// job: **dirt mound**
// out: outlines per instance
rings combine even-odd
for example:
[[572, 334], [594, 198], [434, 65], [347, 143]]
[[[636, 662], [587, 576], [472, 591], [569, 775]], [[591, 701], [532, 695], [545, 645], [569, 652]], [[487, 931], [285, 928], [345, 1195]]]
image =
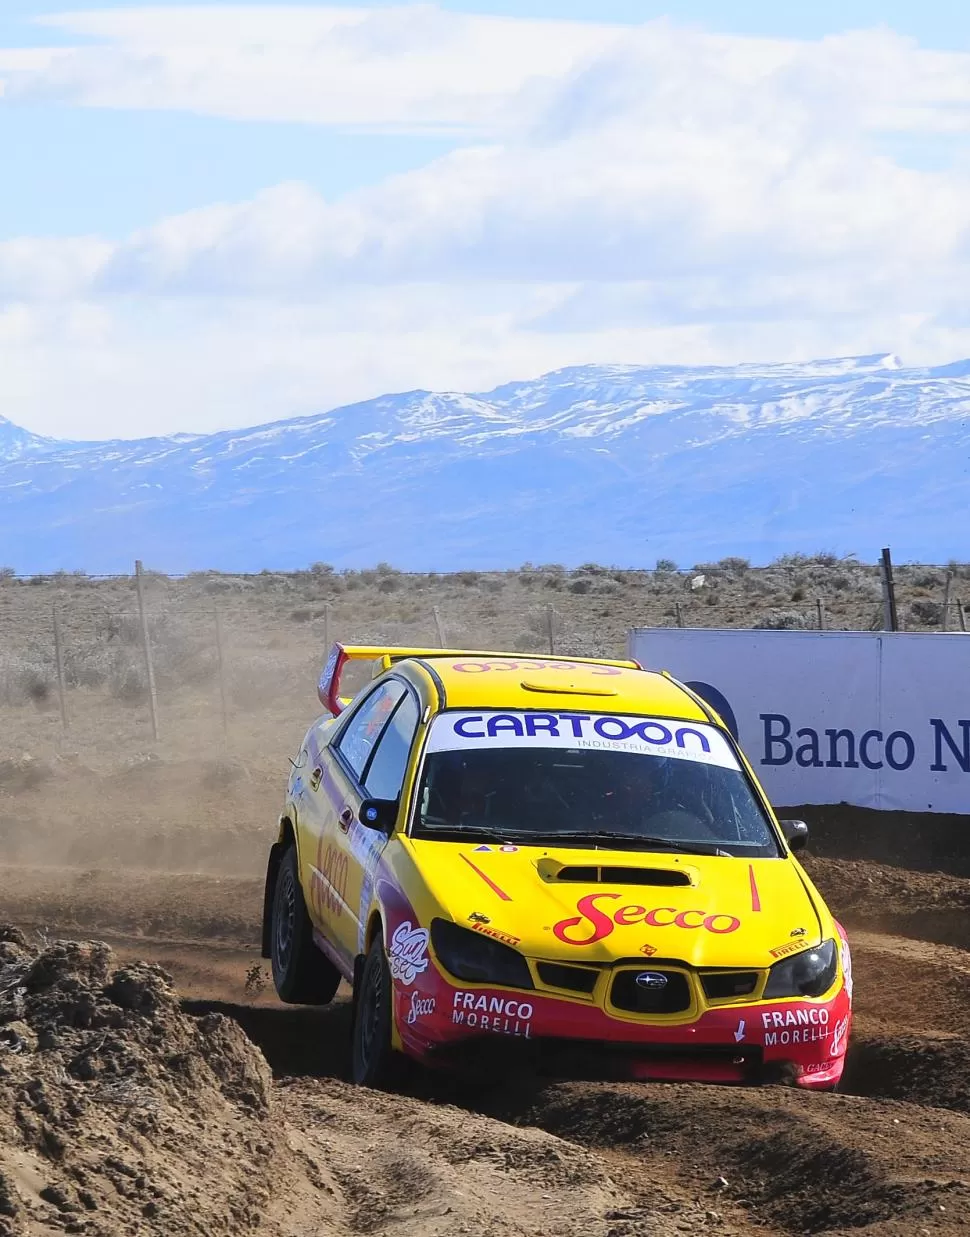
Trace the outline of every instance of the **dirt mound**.
[[916, 872], [875, 862], [840, 859], [826, 859], [812, 855], [805, 858], [805, 867], [832, 910], [848, 926], [883, 931], [967, 949], [970, 943], [970, 880], [938, 872]]
[[718, 1200], [718, 1210], [734, 1205], [774, 1232], [805, 1234], [864, 1230], [867, 1234], [966, 1233], [970, 1206], [967, 1140], [970, 1124], [965, 1116], [908, 1105], [859, 1100], [851, 1096], [813, 1096], [794, 1090], [737, 1090], [670, 1085], [645, 1088], [626, 1085], [563, 1084], [549, 1089], [523, 1111], [507, 1115], [593, 1147], [625, 1147], [644, 1176], [673, 1176]]
[[929, 1039], [917, 1036], [875, 1037], [857, 1037], [853, 1041], [842, 1083], [843, 1091], [854, 1094], [903, 1100], [970, 1114], [970, 1042], [964, 1039]]
[[55, 942], [37, 952], [15, 928], [0, 930], [0, 1233], [5, 1236], [57, 1229], [75, 1233], [143, 1232], [230, 1234], [255, 1226], [268, 1198], [267, 1172], [275, 1151], [269, 1116], [269, 1071], [263, 1059], [234, 1022], [215, 1014], [196, 1020], [181, 1012], [175, 991], [162, 969], [141, 963], [115, 968], [110, 950], [102, 943]]

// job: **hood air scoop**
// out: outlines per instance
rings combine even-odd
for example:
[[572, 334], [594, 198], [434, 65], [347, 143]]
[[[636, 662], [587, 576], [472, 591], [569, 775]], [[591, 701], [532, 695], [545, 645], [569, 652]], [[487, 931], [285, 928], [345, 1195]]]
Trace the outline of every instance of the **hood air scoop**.
[[553, 860], [541, 860], [537, 866], [541, 877], [546, 881], [572, 883], [650, 886], [659, 887], [690, 886], [692, 881], [687, 871], [672, 869], [619, 866], [581, 865], [562, 865]]

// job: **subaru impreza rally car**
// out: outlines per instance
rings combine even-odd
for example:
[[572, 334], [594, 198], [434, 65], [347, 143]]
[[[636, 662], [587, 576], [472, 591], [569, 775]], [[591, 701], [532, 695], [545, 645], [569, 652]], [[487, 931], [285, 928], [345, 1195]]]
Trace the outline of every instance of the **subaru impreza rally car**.
[[[466, 1064], [481, 1049], [520, 1051], [547, 1065], [560, 1054], [603, 1076], [750, 1083], [788, 1080], [807, 1088], [832, 1089], [842, 1074], [851, 1019], [852, 980], [848, 941], [794, 855], [808, 837], [803, 822], [779, 822], [733, 736], [703, 699], [665, 673], [646, 672], [635, 663], [432, 650], [336, 647], [332, 651], [318, 688], [328, 712], [308, 730], [292, 769], [266, 880], [262, 947], [282, 1001], [326, 1004], [344, 977], [354, 994], [352, 1074], [358, 1084], [381, 1085], [401, 1053], [431, 1065]], [[351, 702], [340, 695], [341, 675], [353, 661], [371, 662], [373, 677]]]

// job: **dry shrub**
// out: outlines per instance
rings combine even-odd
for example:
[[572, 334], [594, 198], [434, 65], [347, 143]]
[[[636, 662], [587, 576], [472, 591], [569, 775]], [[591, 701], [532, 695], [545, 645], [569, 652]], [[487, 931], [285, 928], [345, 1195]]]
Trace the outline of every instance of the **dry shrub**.
[[792, 611], [785, 611], [762, 615], [753, 625], [753, 630], [787, 630], [810, 629], [817, 625], [816, 621], [803, 613]]

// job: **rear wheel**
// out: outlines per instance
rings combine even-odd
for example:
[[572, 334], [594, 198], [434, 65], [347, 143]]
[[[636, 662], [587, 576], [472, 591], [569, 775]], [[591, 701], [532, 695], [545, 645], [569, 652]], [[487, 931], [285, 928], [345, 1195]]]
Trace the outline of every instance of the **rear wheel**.
[[312, 929], [299, 881], [296, 848], [291, 845], [281, 860], [274, 891], [270, 939], [270, 955], [274, 985], [281, 1000], [287, 1003], [315, 1005], [327, 1004], [331, 1001], [340, 983], [341, 974], [313, 942]]
[[352, 1080], [359, 1085], [380, 1087], [389, 1084], [395, 1069], [397, 1055], [391, 1044], [392, 1020], [392, 981], [380, 934], [378, 934], [371, 946], [361, 972], [355, 1008], [352, 1050]]

